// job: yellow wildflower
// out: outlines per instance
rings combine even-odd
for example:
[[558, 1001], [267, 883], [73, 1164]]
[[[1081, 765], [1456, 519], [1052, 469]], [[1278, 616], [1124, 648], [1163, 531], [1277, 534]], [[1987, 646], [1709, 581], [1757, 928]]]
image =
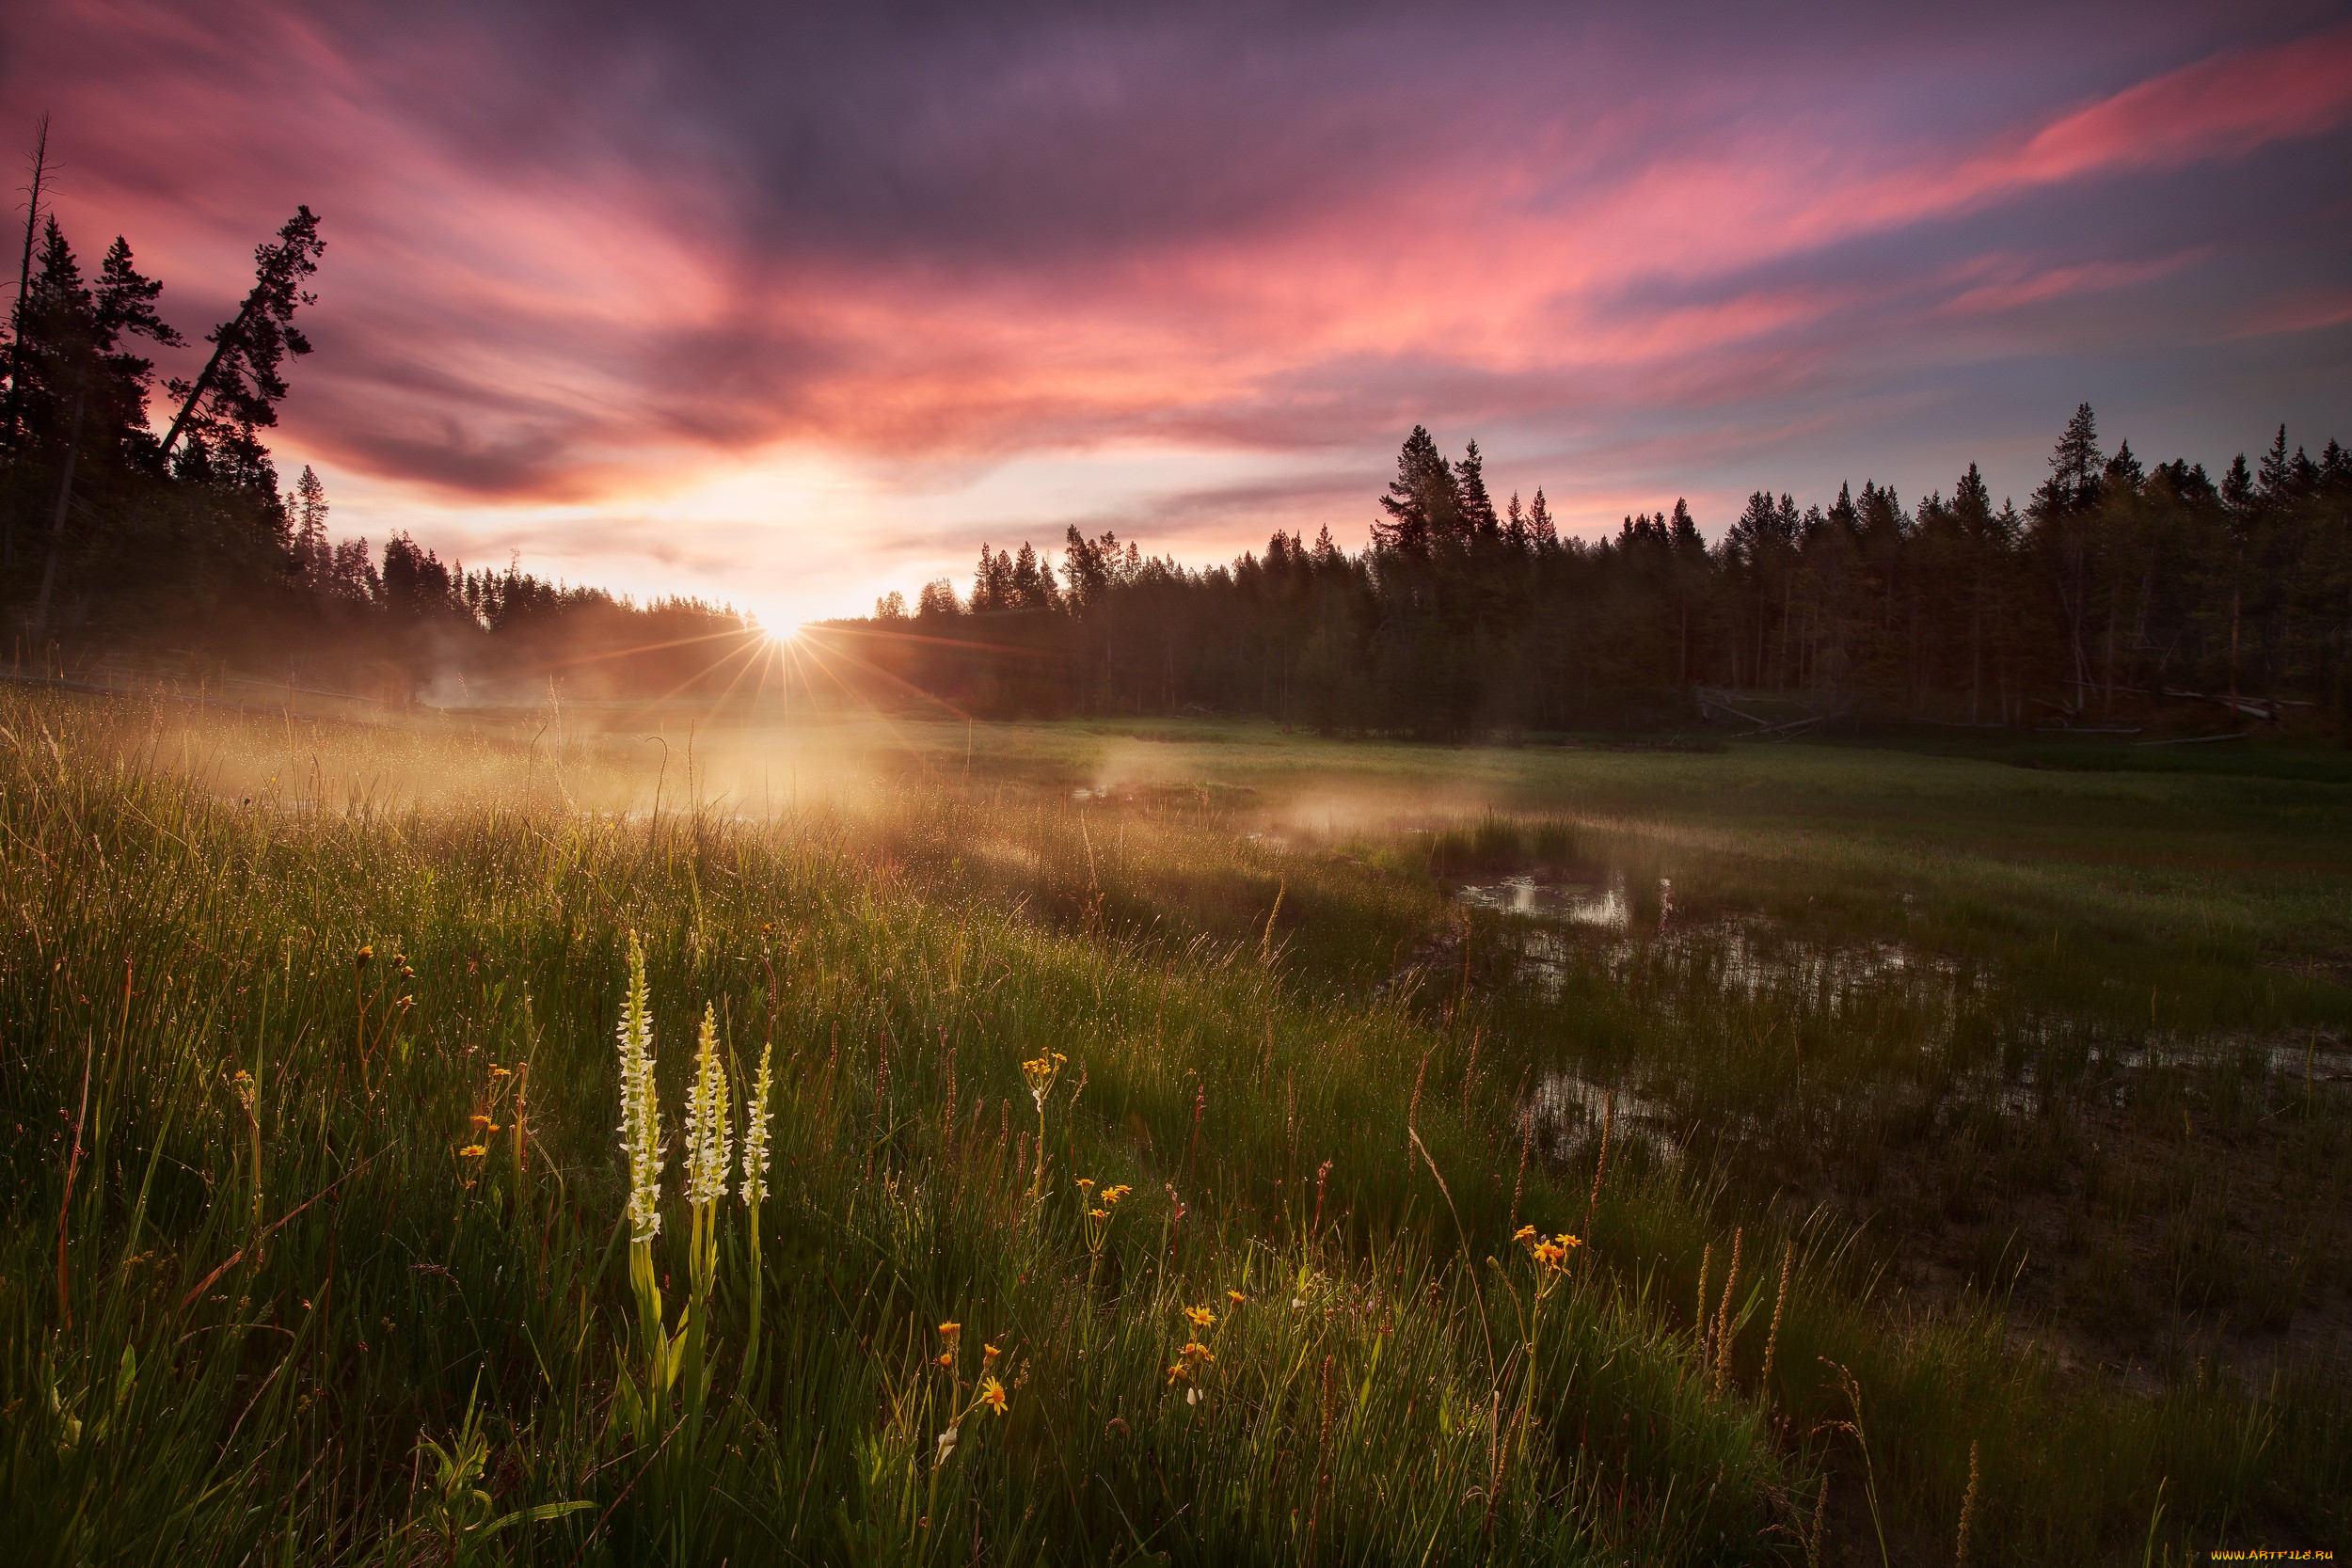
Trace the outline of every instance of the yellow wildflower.
[[952, 1339], [960, 1334], [961, 1325], [956, 1322], [943, 1322], [938, 1326], [938, 1331], [942, 1336]]
[[1205, 1329], [1213, 1325], [1215, 1319], [1213, 1311], [1209, 1307], [1189, 1307], [1183, 1308], [1183, 1314], [1191, 1325], [1197, 1330]]
[[1212, 1352], [1205, 1346], [1197, 1341], [1189, 1341], [1182, 1349], [1179, 1355], [1187, 1360], [1196, 1360], [1206, 1363], [1214, 1363], [1215, 1357]]
[[487, 1150], [485, 1146], [481, 1144], [472, 1144], [459, 1148], [458, 1153], [461, 1158], [479, 1158], [486, 1156]]
[[997, 1345], [983, 1343], [984, 1365], [993, 1363], [1002, 1353]]
[[1537, 1232], [1532, 1225], [1520, 1227], [1512, 1238], [1515, 1243], [1532, 1245], [1537, 1238]]
[[955, 1354], [951, 1351], [943, 1353], [936, 1358], [936, 1364], [944, 1369], [952, 1369], [955, 1364]]
[[1249, 1298], [1239, 1291], [1229, 1289], [1226, 1292], [1230, 1302], [1235, 1306], [1246, 1304]]
[[1000, 1416], [1005, 1413], [1007, 1406], [1006, 1392], [1001, 1384], [993, 1377], [983, 1378], [977, 1402], [986, 1405]]
[[1033, 1098], [1041, 1109], [1045, 1098], [1051, 1091], [1057, 1075], [1068, 1059], [1064, 1053], [1047, 1051], [1036, 1057], [1022, 1063], [1022, 1069], [1028, 1082]]
[[501, 1066], [493, 1065], [489, 1070], [489, 1076], [494, 1080], [506, 1078], [512, 1076], [511, 1070]]

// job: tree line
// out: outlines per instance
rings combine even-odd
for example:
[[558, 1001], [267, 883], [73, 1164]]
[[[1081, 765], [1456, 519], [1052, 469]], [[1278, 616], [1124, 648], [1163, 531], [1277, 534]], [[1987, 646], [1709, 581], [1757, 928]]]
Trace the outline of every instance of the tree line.
[[1451, 463], [1422, 427], [1407, 436], [1362, 551], [1276, 531], [1263, 550], [1200, 571], [1071, 528], [1058, 571], [1025, 543], [1015, 555], [984, 545], [968, 598], [935, 580], [912, 610], [894, 593], [866, 619], [830, 624], [866, 659], [942, 702], [982, 716], [1213, 713], [1261, 716], [1327, 731], [1448, 738], [1467, 734], [1661, 726], [1709, 717], [1756, 727], [1803, 715], [1986, 726], [2129, 727], [2158, 710], [2257, 725], [2311, 709], [2339, 725], [2352, 721], [2352, 458], [2331, 438], [2315, 460], [2280, 431], [2255, 465], [2236, 457], [2217, 480], [2185, 459], [2145, 466], [2126, 441], [2106, 452], [2090, 405], [2080, 406], [2055, 446], [2048, 476], [2022, 509], [1994, 499], [1977, 467], [1914, 504], [1870, 480], [1822, 506], [1762, 489], [1711, 545], [1684, 502], [1625, 519], [1613, 537], [1562, 538], [1544, 493], [1494, 504], [1475, 441]]
[[158, 379], [152, 351], [193, 346], [161, 311], [163, 282], [143, 273], [121, 235], [87, 269], [46, 203], [52, 173], [45, 119], [34, 152], [18, 285], [0, 368], [0, 607], [16, 669], [51, 670], [101, 660], [218, 662], [375, 696], [518, 696], [554, 677], [579, 689], [643, 693], [715, 689], [739, 671], [724, 659], [756, 639], [754, 627], [733, 610], [685, 598], [638, 605], [599, 589], [553, 583], [520, 570], [467, 571], [398, 532], [376, 552], [365, 539], [330, 539], [326, 488], [309, 466], [284, 492], [266, 439], [289, 393], [288, 369], [313, 348], [297, 321], [326, 249], [318, 217], [305, 205], [254, 250], [254, 277], [235, 314], [202, 336], [210, 350], [196, 376]]

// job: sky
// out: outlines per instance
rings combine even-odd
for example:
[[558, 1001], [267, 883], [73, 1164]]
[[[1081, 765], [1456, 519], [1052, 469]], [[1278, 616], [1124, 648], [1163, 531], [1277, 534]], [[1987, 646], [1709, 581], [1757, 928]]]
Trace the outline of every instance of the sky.
[[2352, 5], [1564, 6], [440, 4], [13, 2], [0, 6], [0, 135], [24, 146], [48, 112], [58, 218], [87, 264], [120, 232], [191, 339], [235, 310], [256, 245], [305, 202], [329, 244], [274, 449], [284, 478], [316, 467], [343, 536], [407, 532], [447, 560], [737, 605], [773, 626], [851, 612], [940, 575], [966, 589], [979, 546], [1056, 547], [1073, 524], [1196, 565], [1229, 561], [1280, 529], [1360, 548], [1403, 436], [1423, 423], [1450, 452], [1475, 437], [1496, 496], [1543, 489], [1564, 531], [1591, 536], [1684, 497], [1711, 538], [1759, 486], [1813, 500], [1872, 478], [1915, 500], [1979, 463], [1995, 493], [2026, 498], [2077, 403], [2147, 460], [2260, 451], [2282, 420], [2294, 444], [2352, 438]]

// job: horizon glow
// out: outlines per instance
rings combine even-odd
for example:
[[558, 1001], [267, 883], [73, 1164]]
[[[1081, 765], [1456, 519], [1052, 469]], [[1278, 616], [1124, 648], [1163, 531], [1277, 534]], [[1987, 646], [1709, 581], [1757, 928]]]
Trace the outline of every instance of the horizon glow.
[[1590, 536], [1685, 497], [1712, 538], [1756, 487], [1820, 500], [1872, 478], [1915, 501], [1975, 463], [2021, 503], [2074, 404], [2092, 402], [2108, 445], [2218, 467], [2287, 423], [2291, 445], [2352, 437], [2352, 24], [2333, 7], [2006, 8], [1932, 20], [1836, 6], [1760, 22], [1740, 8], [1661, 7], [1630, 18], [1545, 9], [1170, 8], [900, 13], [898, 27], [816, 10], [750, 21], [720, 8], [356, 7], [326, 17], [267, 2], [181, 10], [77, 0], [18, 17], [0, 71], [0, 129], [27, 142], [37, 114], [53, 113], [58, 217], [87, 265], [120, 231], [192, 340], [234, 309], [255, 245], [301, 201], [322, 214], [328, 249], [275, 450], [283, 479], [317, 467], [342, 536], [409, 532], [446, 560], [738, 605], [784, 628], [947, 575], [962, 592], [981, 543], [1057, 552], [1064, 529], [1110, 530], [1193, 565], [1229, 561], [1278, 528], [1359, 547], [1404, 434], [1422, 422], [1451, 454], [1477, 437], [1497, 499], [1543, 487], [1565, 531]]

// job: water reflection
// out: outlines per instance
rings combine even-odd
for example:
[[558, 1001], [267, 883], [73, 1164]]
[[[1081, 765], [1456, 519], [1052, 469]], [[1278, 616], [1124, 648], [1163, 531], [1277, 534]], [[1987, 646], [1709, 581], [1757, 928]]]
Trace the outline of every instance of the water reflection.
[[1513, 877], [1495, 883], [1465, 885], [1454, 890], [1457, 900], [1476, 908], [1611, 930], [1627, 930], [1630, 924], [1630, 910], [1622, 875], [1593, 882], [1539, 880], [1532, 876]]

